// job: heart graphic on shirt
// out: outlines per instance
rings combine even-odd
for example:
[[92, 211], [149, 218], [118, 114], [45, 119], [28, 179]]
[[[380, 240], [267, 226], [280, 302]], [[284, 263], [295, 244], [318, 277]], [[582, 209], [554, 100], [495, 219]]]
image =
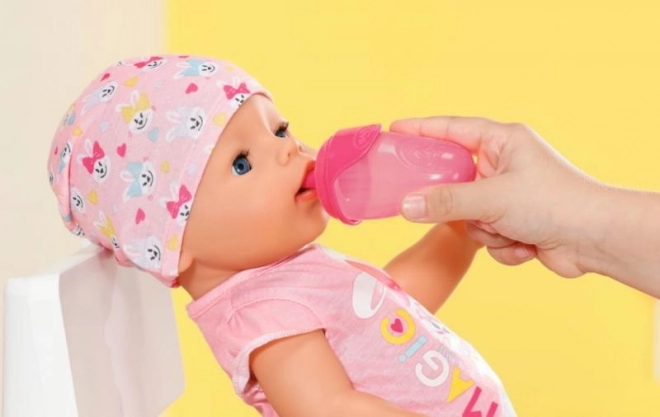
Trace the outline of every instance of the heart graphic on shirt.
[[143, 210], [142, 209], [138, 209], [135, 217], [135, 221], [136, 225], [138, 225], [143, 221], [145, 220], [146, 216]]
[[127, 146], [126, 143], [122, 144], [123, 145], [118, 146], [116, 150], [118, 155], [121, 157], [124, 157], [126, 153]]
[[452, 401], [464, 393], [474, 385], [474, 381], [469, 379], [465, 380], [461, 377], [460, 372], [460, 368], [455, 367], [453, 372], [451, 386], [447, 398], [446, 402], [450, 402]]
[[78, 126], [75, 126], [73, 130], [72, 135], [77, 137], [82, 135], [83, 133], [82, 129]]
[[166, 247], [170, 250], [175, 251], [173, 250], [177, 250], [178, 246], [178, 237], [175, 235], [174, 234], [166, 243]]
[[92, 190], [88, 195], [88, 201], [92, 204], [96, 205], [98, 202], [98, 196], [96, 190]]
[[167, 173], [170, 171], [170, 167], [168, 162], [166, 161], [161, 164], [160, 168], [162, 172]]
[[136, 85], [138, 81], [138, 77], [136, 76], [133, 77], [129, 79], [124, 82], [124, 85], [128, 87], [132, 87]]
[[110, 74], [108, 73], [106, 73], [102, 76], [101, 81], [103, 81], [110, 77]]
[[198, 87], [197, 84], [193, 83], [192, 83], [190, 84], [189, 84], [185, 91], [186, 94], [190, 94], [198, 91]]
[[391, 330], [395, 332], [396, 333], [403, 333], [403, 322], [398, 318], [394, 320], [394, 321], [390, 326]]

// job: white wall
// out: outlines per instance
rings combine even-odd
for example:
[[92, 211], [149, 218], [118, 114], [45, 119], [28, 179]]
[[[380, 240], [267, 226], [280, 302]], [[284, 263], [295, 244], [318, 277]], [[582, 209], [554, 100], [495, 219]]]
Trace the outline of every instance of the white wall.
[[[0, 285], [3, 289], [7, 278], [34, 273], [80, 247], [81, 241], [69, 234], [60, 221], [55, 199], [48, 185], [46, 161], [55, 127], [73, 99], [103, 68], [122, 58], [135, 55], [147, 55], [164, 52], [164, 0], [0, 0], [0, 200]], [[3, 310], [3, 296], [0, 300], [0, 315]], [[2, 332], [2, 323], [0, 319], [0, 336]]]

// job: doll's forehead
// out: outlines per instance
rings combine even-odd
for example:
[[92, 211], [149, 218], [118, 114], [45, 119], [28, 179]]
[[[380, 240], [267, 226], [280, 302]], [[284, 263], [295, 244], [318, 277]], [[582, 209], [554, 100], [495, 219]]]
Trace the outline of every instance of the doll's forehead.
[[233, 148], [237, 146], [246, 146], [251, 145], [252, 138], [267, 133], [274, 133], [274, 130], [284, 123], [288, 123], [271, 100], [266, 96], [259, 94], [255, 94], [246, 100], [227, 123], [227, 125], [221, 134], [216, 147], [223, 148]]
[[264, 95], [258, 93], [249, 97], [241, 106], [237, 111], [232, 120], [237, 119], [253, 119], [249, 122], [255, 122], [258, 120], [270, 121], [274, 117], [280, 118], [282, 117], [279, 111], [273, 102], [269, 98]]
[[262, 103], [262, 107], [261, 105], [260, 108], [265, 116], [267, 116], [269, 120], [275, 119], [278, 123], [285, 120], [281, 113], [277, 107], [271, 100], [264, 96], [257, 93], [254, 97]]

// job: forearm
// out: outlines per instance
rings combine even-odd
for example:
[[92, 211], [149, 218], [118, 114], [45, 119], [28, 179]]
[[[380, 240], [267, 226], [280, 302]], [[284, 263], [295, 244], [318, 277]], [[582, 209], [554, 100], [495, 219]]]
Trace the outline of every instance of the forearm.
[[422, 417], [425, 415], [407, 411], [380, 398], [367, 393], [353, 390], [348, 390], [336, 396], [325, 413], [320, 413], [324, 417], [346, 416], [357, 417], [371, 417], [375, 416], [382, 417]]
[[594, 209], [592, 218], [586, 221], [584, 231], [585, 235], [579, 246], [581, 267], [587, 272], [593, 272], [608, 276], [660, 299], [660, 193], [641, 192], [608, 187], [604, 187], [600, 191], [600, 197], [596, 200], [599, 206]]
[[469, 268], [479, 247], [480, 246], [467, 235], [464, 222], [453, 222], [453, 223], [435, 225], [422, 239], [392, 260], [385, 269], [404, 290], [427, 308], [431, 312], [436, 312], [452, 293]]

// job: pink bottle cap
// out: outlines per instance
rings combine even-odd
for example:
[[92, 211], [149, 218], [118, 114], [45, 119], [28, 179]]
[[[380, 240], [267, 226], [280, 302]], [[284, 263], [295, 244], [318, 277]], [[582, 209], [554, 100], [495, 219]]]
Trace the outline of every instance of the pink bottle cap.
[[381, 130], [380, 124], [359, 127], [340, 130], [335, 135], [325, 142], [319, 151], [316, 162], [316, 167], [305, 180], [305, 187], [310, 188], [315, 187], [326, 212], [331, 216], [340, 220], [346, 224], [353, 225], [360, 223], [359, 219], [350, 219], [344, 214], [336, 198], [334, 184], [339, 176], [367, 153], [376, 141]]

